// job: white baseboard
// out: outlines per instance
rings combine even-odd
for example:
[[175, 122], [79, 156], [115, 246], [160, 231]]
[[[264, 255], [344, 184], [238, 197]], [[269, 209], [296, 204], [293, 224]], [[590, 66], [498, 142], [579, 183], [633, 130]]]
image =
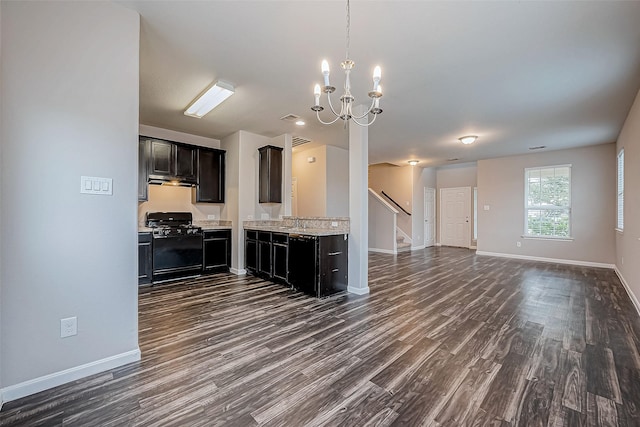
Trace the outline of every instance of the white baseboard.
[[3, 402], [7, 402], [31, 395], [57, 386], [92, 375], [130, 363], [141, 360], [141, 353], [139, 347], [137, 349], [78, 366], [6, 387], [0, 390]]
[[640, 315], [640, 303], [631, 289], [620, 271], [617, 266], [614, 266], [614, 270], [624, 287], [632, 302], [638, 314]]
[[426, 245], [422, 244], [424, 245], [417, 246], [413, 246], [411, 247], [411, 251], [419, 250], [427, 248], [426, 247]]
[[601, 263], [584, 261], [550, 258], [530, 256], [513, 254], [499, 253], [480, 251], [476, 251], [476, 255], [487, 256], [491, 256], [507, 258], [527, 260], [563, 264], [582, 266], [592, 267], [613, 269], [615, 268], [614, 264]]
[[434, 246], [439, 247], [443, 246], [441, 244], [441, 243], [438, 242], [434, 244]]
[[469, 249], [473, 250], [477, 250], [477, 246], [473, 245], [468, 247], [470, 248]]
[[247, 274], [247, 270], [245, 269], [240, 269], [230, 268], [230, 272], [237, 275], [243, 275]]
[[365, 295], [370, 293], [370, 291], [369, 287], [363, 288], [359, 288], [348, 286], [347, 291], [347, 292], [352, 293], [358, 295]]
[[381, 253], [388, 254], [397, 254], [397, 252], [393, 250], [385, 249], [373, 248], [369, 248], [368, 251], [371, 252]]

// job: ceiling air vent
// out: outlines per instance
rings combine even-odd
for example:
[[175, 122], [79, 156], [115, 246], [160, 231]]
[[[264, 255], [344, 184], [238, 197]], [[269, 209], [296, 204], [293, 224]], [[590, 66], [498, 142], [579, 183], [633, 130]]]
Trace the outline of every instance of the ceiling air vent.
[[292, 147], [296, 147], [301, 145], [304, 144], [311, 142], [311, 140], [301, 137], [297, 136], [293, 136], [292, 139]]
[[294, 114], [288, 114], [284, 116], [279, 119], [285, 121], [290, 122], [295, 122], [299, 120], [300, 118], [301, 117]]

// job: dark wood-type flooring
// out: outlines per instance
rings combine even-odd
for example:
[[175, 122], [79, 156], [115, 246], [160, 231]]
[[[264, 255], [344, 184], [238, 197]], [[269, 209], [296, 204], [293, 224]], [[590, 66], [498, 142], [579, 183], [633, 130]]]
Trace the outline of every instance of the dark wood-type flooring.
[[141, 290], [139, 298], [141, 361], [6, 404], [0, 414], [0, 425], [139, 426], [418, 426], [640, 426], [640, 321], [627, 294], [612, 270], [478, 256], [466, 249], [430, 248], [420, 251], [393, 255], [370, 254], [370, 295], [316, 300], [260, 279], [223, 274]]

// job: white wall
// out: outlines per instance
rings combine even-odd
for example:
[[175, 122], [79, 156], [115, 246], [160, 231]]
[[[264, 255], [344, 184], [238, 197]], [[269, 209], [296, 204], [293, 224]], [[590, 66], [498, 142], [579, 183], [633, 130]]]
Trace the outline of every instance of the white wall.
[[[640, 191], [638, 187], [640, 180], [640, 131], [640, 91], [631, 109], [618, 138], [615, 155], [624, 147], [625, 165], [624, 171], [625, 175], [624, 214], [624, 229], [622, 233], [616, 232], [616, 258], [615, 263], [618, 270], [636, 298], [636, 302], [640, 295], [640, 246]], [[616, 206], [614, 200], [612, 211], [614, 211]]]
[[[478, 251], [596, 263], [611, 264], [615, 263], [615, 235], [613, 231], [615, 224], [615, 144], [605, 144], [575, 149], [554, 151], [478, 161]], [[559, 241], [535, 239], [523, 239], [524, 229], [524, 168], [550, 166], [571, 163], [571, 217], [572, 241]], [[483, 205], [488, 205], [490, 210], [484, 211]], [[521, 242], [521, 248], [516, 246], [517, 241]]]
[[[297, 216], [306, 217], [349, 217], [349, 151], [342, 148], [326, 145], [306, 149], [302, 151], [298, 150], [293, 154], [292, 163], [292, 173], [297, 181]], [[311, 157], [315, 158], [314, 162], [307, 161]]]
[[[291, 136], [270, 138], [244, 131], [239, 131], [223, 139], [220, 148], [226, 150], [226, 170], [227, 194], [226, 201], [220, 218], [233, 221], [232, 241], [232, 272], [242, 273], [244, 269], [244, 230], [242, 226], [243, 221], [252, 219], [259, 220], [264, 213], [271, 219], [277, 219], [282, 215], [290, 215], [290, 204], [285, 202], [291, 199], [291, 167], [284, 164], [291, 156]], [[259, 182], [259, 157], [258, 148], [266, 145], [283, 146], [283, 186], [282, 193], [283, 203], [275, 204], [262, 204], [258, 202]]]
[[226, 184], [225, 203], [221, 212], [221, 218], [227, 220], [233, 221], [232, 234], [232, 244], [231, 271], [238, 273], [239, 257], [242, 253], [242, 264], [244, 267], [244, 238], [243, 233], [240, 229], [239, 216], [240, 172], [240, 133], [237, 132], [221, 140], [221, 148], [226, 150], [225, 163], [225, 186]]
[[[318, 217], [327, 216], [327, 193], [328, 193], [326, 176], [327, 166], [327, 153], [326, 146], [323, 145], [302, 151], [296, 150], [292, 158], [292, 174], [297, 180], [297, 206], [298, 210], [297, 215], [303, 217]], [[315, 161], [311, 163], [306, 160], [311, 157], [315, 157]], [[348, 172], [348, 158], [347, 160], [347, 174]]]
[[[85, 375], [139, 358], [137, 312], [137, 182], [139, 63], [139, 15], [117, 4], [102, 2], [2, 2], [1, 29], [2, 33], [1, 112], [2, 127], [1, 208], [1, 351], [3, 395], [11, 399]], [[113, 196], [80, 195], [80, 175], [113, 178]], [[60, 319], [77, 315], [78, 335], [60, 339]]]
[[419, 249], [424, 247], [424, 219], [425, 212], [424, 187], [436, 188], [436, 168], [422, 168], [415, 166], [412, 169], [413, 190], [412, 201], [413, 208], [411, 220], [412, 222], [412, 249]]
[[[147, 212], [173, 211], [186, 212], [191, 212], [193, 216], [194, 220], [200, 220], [207, 219], [209, 215], [214, 215], [216, 219], [220, 219], [222, 208], [221, 204], [202, 203], [192, 204], [192, 188], [163, 185], [148, 185], [148, 201], [138, 203], [138, 222], [140, 225], [144, 224]], [[140, 135], [211, 148], [220, 148], [220, 141], [216, 139], [199, 136], [146, 125], [139, 125], [139, 131]]]
[[142, 124], [139, 124], [139, 135], [162, 139], [205, 147], [214, 148], [220, 148], [220, 140], [171, 130]]
[[396, 253], [396, 222], [398, 211], [386, 201], [381, 196], [369, 189], [368, 196], [368, 241], [369, 251], [388, 253]]
[[[369, 187], [381, 195], [383, 191], [396, 201], [403, 208], [411, 214], [413, 210], [413, 166], [397, 166], [389, 164], [375, 164], [368, 167], [368, 177]], [[412, 236], [412, 217], [404, 213], [400, 210], [397, 220], [397, 226], [407, 235]]]
[[326, 145], [326, 195], [327, 199], [326, 204], [326, 216], [331, 217], [349, 217], [349, 154], [348, 150], [333, 146]]

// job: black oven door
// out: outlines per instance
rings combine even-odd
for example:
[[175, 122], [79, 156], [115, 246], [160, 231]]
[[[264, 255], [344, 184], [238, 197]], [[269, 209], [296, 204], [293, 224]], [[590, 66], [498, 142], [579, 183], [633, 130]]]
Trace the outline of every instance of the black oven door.
[[187, 276], [201, 273], [203, 262], [203, 239], [201, 234], [196, 235], [166, 236], [154, 236], [153, 245], [153, 279], [154, 281], [183, 276]]

